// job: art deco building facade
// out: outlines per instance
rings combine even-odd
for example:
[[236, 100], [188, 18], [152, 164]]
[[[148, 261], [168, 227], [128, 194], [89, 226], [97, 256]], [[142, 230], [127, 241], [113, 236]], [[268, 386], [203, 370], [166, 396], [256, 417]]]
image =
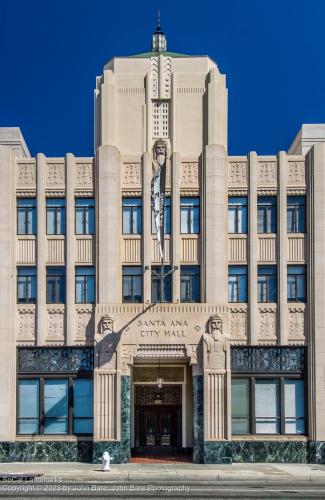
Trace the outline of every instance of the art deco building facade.
[[[219, 463], [230, 461], [325, 462], [325, 144], [320, 140], [309, 141], [308, 152], [302, 151], [302, 134], [295, 141], [295, 154], [232, 156], [227, 155], [227, 90], [225, 77], [208, 56], [186, 56], [166, 51], [164, 35], [159, 31], [154, 35], [152, 52], [109, 60], [97, 81], [95, 93], [95, 157], [81, 158], [69, 153], [63, 158], [29, 157], [26, 146], [18, 156], [8, 143], [0, 147], [0, 378], [1, 382], [0, 421], [0, 456], [2, 461], [37, 460], [96, 460], [108, 449], [115, 462], [128, 462], [132, 453], [174, 453], [192, 450], [194, 462]], [[164, 279], [161, 287], [159, 250], [152, 218], [151, 185], [158, 161], [157, 144], [162, 145], [166, 168]]]

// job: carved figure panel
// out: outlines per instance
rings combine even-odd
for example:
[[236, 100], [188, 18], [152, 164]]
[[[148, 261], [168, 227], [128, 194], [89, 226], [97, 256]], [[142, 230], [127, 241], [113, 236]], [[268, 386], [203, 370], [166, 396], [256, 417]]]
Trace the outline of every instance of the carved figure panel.
[[65, 184], [65, 165], [60, 163], [61, 164], [50, 163], [48, 164], [47, 165], [47, 186], [64, 186]]
[[259, 162], [258, 171], [258, 183], [263, 186], [266, 185], [276, 185], [277, 181], [277, 165], [275, 161], [272, 161], [268, 162]]
[[76, 187], [85, 187], [92, 188], [94, 179], [93, 178], [93, 164], [91, 163], [77, 163], [76, 166], [76, 172], [75, 181]]
[[304, 185], [306, 184], [305, 173], [305, 164], [303, 161], [299, 162], [291, 162], [291, 160], [288, 164], [288, 184], [291, 185], [298, 185], [296, 184]]
[[17, 339], [18, 341], [29, 340], [35, 340], [36, 324], [36, 314], [35, 309], [28, 308], [24, 309], [18, 309], [18, 320]]
[[123, 163], [122, 170], [122, 186], [125, 187], [131, 188], [136, 187], [140, 188], [142, 184], [141, 167], [140, 163]]
[[182, 163], [181, 176], [181, 187], [199, 187], [199, 167], [198, 163], [191, 162], [191, 163], [187, 162], [183, 162], [185, 163]]
[[276, 310], [269, 308], [264, 308], [260, 310], [259, 317], [259, 334], [260, 340], [276, 340], [277, 334], [277, 315]]
[[247, 184], [248, 177], [247, 170], [247, 162], [231, 162], [229, 165], [229, 185], [232, 186], [242, 186]]
[[238, 340], [243, 341], [247, 341], [247, 315], [246, 310], [235, 310], [230, 312], [230, 336], [232, 341]]
[[289, 342], [298, 341], [305, 341], [305, 313], [304, 309], [300, 308], [290, 307], [289, 310], [289, 339], [288, 337]]
[[94, 332], [93, 333], [92, 316], [93, 316], [92, 309], [88, 308], [80, 308], [82, 309], [77, 309], [76, 314], [76, 336], [77, 340], [88, 340], [93, 338]]
[[36, 167], [35, 163], [23, 163], [25, 164], [18, 163], [17, 170], [17, 187], [32, 187], [36, 185]]
[[47, 332], [49, 340], [53, 339], [58, 340], [64, 340], [64, 321], [65, 317], [63, 309], [58, 309], [52, 308], [54, 309], [48, 309], [47, 314]]

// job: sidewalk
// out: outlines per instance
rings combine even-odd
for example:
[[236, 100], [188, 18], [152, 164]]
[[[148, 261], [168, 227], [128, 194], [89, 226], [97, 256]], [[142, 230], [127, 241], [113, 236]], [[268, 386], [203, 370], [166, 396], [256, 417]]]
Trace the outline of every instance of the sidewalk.
[[199, 483], [243, 483], [248, 484], [252, 483], [285, 484], [312, 484], [325, 485], [325, 465], [295, 464], [252, 464], [214, 465], [180, 463], [176, 464], [112, 464], [110, 472], [102, 472], [100, 464], [70, 463], [0, 463], [0, 478], [2, 475], [2, 481], [10, 482], [15, 474], [30, 475], [37, 474], [41, 475], [35, 481], [46, 483], [56, 482], [61, 483], [71, 482], [76, 483], [100, 483], [115, 482], [146, 484], [155, 482], [160, 484]]

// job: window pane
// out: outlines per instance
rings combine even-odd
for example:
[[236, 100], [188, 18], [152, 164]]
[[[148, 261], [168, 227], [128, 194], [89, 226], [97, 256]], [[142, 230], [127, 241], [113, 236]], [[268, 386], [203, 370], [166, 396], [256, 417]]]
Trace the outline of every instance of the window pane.
[[305, 285], [305, 276], [303, 275], [298, 275], [297, 278], [297, 298], [296, 296], [297, 301], [304, 302], [305, 302], [306, 298]]
[[291, 301], [295, 301], [296, 299], [296, 280], [294, 275], [288, 275], [287, 280], [287, 292], [288, 300]]
[[75, 228], [76, 234], [84, 234], [83, 219], [83, 212], [84, 214], [83, 208], [77, 207], [76, 208], [76, 230]]
[[44, 434], [66, 434], [68, 431], [68, 381], [66, 380], [48, 379], [44, 381], [44, 413], [45, 417], [44, 422]]
[[192, 213], [192, 224], [191, 233], [196, 234], [200, 233], [199, 232], [200, 223], [199, 218], [199, 207], [194, 207]]
[[51, 235], [55, 234], [55, 209], [51, 208], [52, 209], [47, 208], [47, 234]]
[[247, 275], [240, 275], [238, 278], [238, 302], [247, 302]]
[[290, 233], [295, 232], [295, 211], [294, 207], [290, 206], [288, 206], [287, 209], [287, 231]]
[[280, 387], [279, 380], [273, 379], [274, 380], [257, 379], [255, 385], [255, 402], [256, 424], [256, 434], [275, 434], [280, 432]]
[[266, 231], [266, 229], [264, 223], [264, 213], [265, 211], [263, 207], [258, 207], [258, 215], [257, 228], [257, 232], [260, 233], [265, 233]]
[[29, 379], [27, 380], [20, 380], [18, 390], [18, 403], [19, 407], [18, 424], [18, 434], [39, 434], [39, 381], [37, 380]]
[[85, 279], [84, 276], [76, 276], [76, 303], [85, 303], [86, 301], [85, 292], [84, 287], [85, 289], [84, 283]]
[[123, 207], [123, 234], [131, 234], [131, 209], [128, 207]]
[[94, 303], [95, 301], [95, 277], [93, 276], [87, 276], [86, 287], [86, 302], [89, 303]]
[[65, 234], [65, 209], [63, 208], [57, 210], [57, 234], [61, 234], [61, 235]]
[[89, 433], [93, 433], [93, 381], [88, 379], [83, 380], [79, 379], [74, 382], [74, 431], [76, 434]]
[[184, 302], [190, 302], [190, 276], [183, 276], [185, 275], [181, 276], [181, 301]]
[[304, 393], [304, 380], [294, 380], [286, 379], [285, 382], [285, 433], [294, 434], [305, 434], [305, 416]]
[[250, 432], [250, 408], [249, 393], [250, 395], [249, 379], [233, 379], [232, 382], [231, 396], [232, 400], [232, 430], [233, 434], [244, 434]]
[[133, 276], [133, 302], [139, 303], [142, 302], [142, 276]]
[[238, 294], [237, 277], [235, 276], [229, 276], [228, 279], [228, 293], [229, 299], [228, 297], [229, 302], [237, 302], [238, 300]]
[[235, 225], [236, 217], [236, 207], [232, 206], [229, 206], [228, 209], [228, 233], [236, 233], [236, 223]]
[[247, 233], [247, 208], [244, 206], [240, 207], [238, 207], [238, 233], [242, 233], [243, 234]]
[[26, 229], [25, 226], [25, 210], [18, 209], [17, 220], [17, 233], [20, 234], [25, 234]]
[[277, 276], [275, 275], [273, 275], [268, 277], [268, 301], [271, 302], [277, 302]]
[[94, 234], [95, 232], [95, 211], [93, 207], [89, 207], [86, 212], [86, 234]]
[[141, 234], [142, 230], [142, 223], [141, 219], [142, 211], [140, 207], [136, 207], [138, 208], [133, 208], [133, 234]]
[[303, 205], [299, 207], [298, 212], [298, 232], [304, 233], [306, 230], [306, 226], [305, 228], [306, 222], [306, 210], [305, 205]]
[[186, 234], [187, 234], [191, 231], [189, 231], [188, 222], [188, 209], [186, 208], [181, 208], [181, 233]]

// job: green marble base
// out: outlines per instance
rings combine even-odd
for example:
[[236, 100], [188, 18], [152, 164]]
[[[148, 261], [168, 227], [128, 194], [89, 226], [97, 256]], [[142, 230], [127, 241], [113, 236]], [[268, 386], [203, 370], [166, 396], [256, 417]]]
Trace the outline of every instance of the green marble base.
[[130, 461], [131, 455], [131, 376], [122, 375], [121, 378], [121, 440], [120, 463], [126, 463]]
[[203, 375], [197, 375], [192, 377], [193, 417], [193, 463], [202, 463], [204, 456], [204, 446], [203, 448], [204, 441], [203, 424], [204, 426], [203, 415]]
[[204, 442], [204, 463], [211, 464], [215, 463], [218, 464], [226, 463], [230, 461], [234, 463], [325, 463], [325, 442], [282, 441], [237, 441], [215, 442]]
[[19, 442], [0, 442], [0, 462], [91, 462], [93, 454], [93, 441], [80, 441], [76, 442], [66, 441], [21, 441]]

